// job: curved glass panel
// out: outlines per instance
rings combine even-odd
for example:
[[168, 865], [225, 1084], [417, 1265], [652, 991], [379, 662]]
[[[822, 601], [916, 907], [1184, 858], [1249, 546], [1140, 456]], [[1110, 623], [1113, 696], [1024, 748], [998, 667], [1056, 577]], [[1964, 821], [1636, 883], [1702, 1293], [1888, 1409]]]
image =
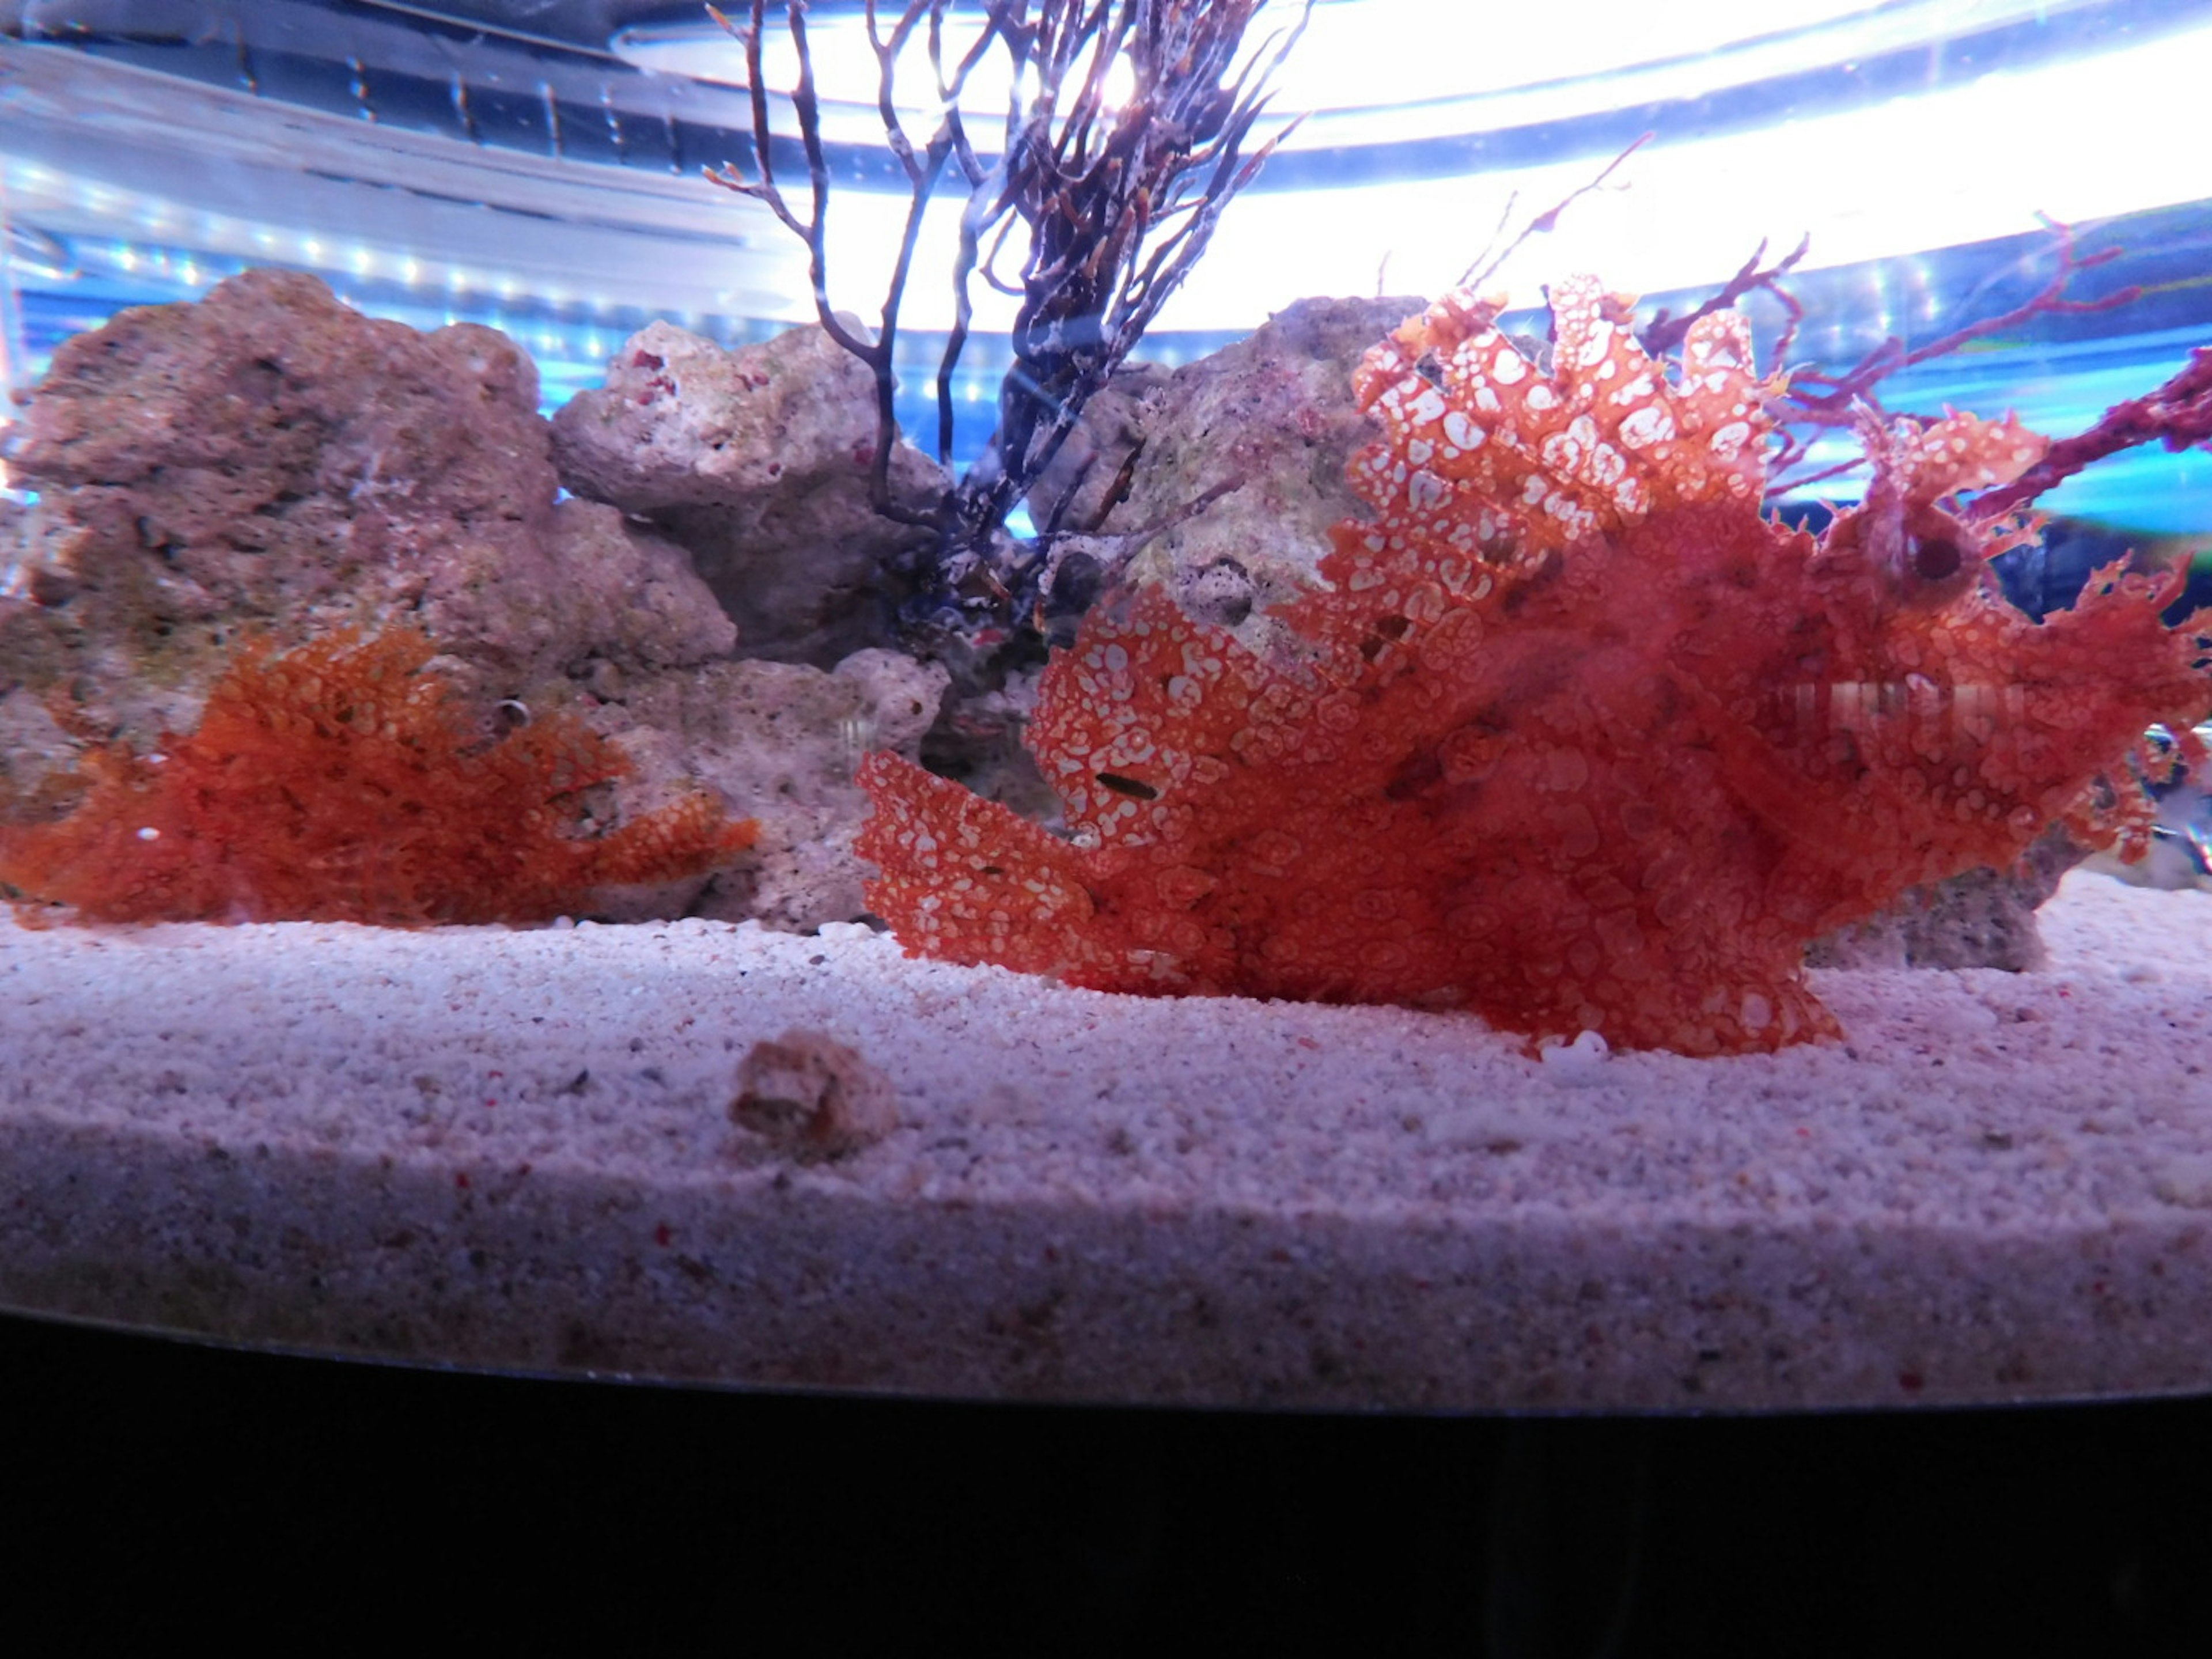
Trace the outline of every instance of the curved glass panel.
[[2199, 95], [2212, 4], [1795, 0], [1754, 7], [1293, 0], [1146, 11], [1188, 40], [1018, 64], [998, 39], [1084, 8], [946, 4], [933, 70], [927, 13], [814, 0], [803, 61], [784, 6], [763, 7], [758, 99], [734, 11], [639, 1], [0, 0], [0, 368], [16, 398], [0, 488], [0, 1304], [290, 1348], [733, 1383], [963, 1395], [1405, 1408], [1848, 1407], [2202, 1390], [2212, 1334], [2167, 1291], [2201, 1272], [2212, 1182], [2212, 818], [2197, 781], [2212, 689], [2187, 617], [2212, 599], [2212, 306]]

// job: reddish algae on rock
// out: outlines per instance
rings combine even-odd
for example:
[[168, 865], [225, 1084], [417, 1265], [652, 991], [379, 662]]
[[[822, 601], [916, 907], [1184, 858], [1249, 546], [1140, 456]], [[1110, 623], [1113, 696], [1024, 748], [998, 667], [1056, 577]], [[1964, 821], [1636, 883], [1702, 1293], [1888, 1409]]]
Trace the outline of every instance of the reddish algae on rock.
[[366, 641], [344, 629], [278, 656], [265, 643], [244, 646], [211, 690], [198, 729], [143, 756], [119, 745], [89, 750], [80, 768], [88, 787], [65, 818], [0, 826], [0, 879], [27, 901], [60, 902], [83, 922], [339, 921], [387, 925], [540, 921], [587, 909], [597, 890], [697, 875], [753, 844], [755, 823], [729, 821], [718, 798], [695, 793], [596, 837], [574, 835], [574, 793], [621, 775], [627, 763], [611, 743], [557, 714], [486, 743], [460, 718], [447, 684], [422, 670], [434, 647], [422, 633], [398, 628]]
[[1143, 994], [1215, 994], [1465, 1008], [1534, 1041], [1595, 1030], [1614, 1045], [1719, 1055], [1838, 1034], [1802, 968], [1805, 944], [1922, 885], [1980, 865], [2008, 865], [2053, 821], [2095, 845], [2140, 844], [2149, 808], [2129, 763], [2154, 721], [2185, 734], [2212, 707], [2200, 618], [2171, 630], [2160, 619], [2175, 584], [2107, 572], [2072, 609], [2037, 624], [2003, 601], [1985, 560], [2033, 533], [2021, 524], [1970, 525], [1954, 498], [2015, 478], [2045, 447], [2010, 419], [1868, 424], [1871, 486], [1819, 539], [1762, 514], [1770, 421], [1746, 323], [1728, 311], [1699, 320], [1676, 363], [1654, 362], [1634, 340], [1626, 303], [1583, 278], [1554, 288], [1552, 369], [1544, 373], [1498, 333], [1496, 303], [1450, 295], [1367, 355], [1354, 390], [1382, 432], [1352, 469], [1374, 518], [1338, 526], [1319, 587], [1280, 610], [1296, 647], [1265, 660], [1151, 588], [1097, 609], [1045, 675], [1030, 743], [1066, 804], [1066, 840], [887, 754], [863, 766], [876, 810], [858, 849], [882, 869], [869, 900], [912, 953], [1053, 975], [1072, 985]]

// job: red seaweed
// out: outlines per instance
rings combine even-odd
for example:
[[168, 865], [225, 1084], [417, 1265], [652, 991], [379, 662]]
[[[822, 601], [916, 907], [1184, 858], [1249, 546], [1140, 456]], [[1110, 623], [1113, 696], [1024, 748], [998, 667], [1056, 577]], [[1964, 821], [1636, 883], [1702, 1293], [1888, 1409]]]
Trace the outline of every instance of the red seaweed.
[[396, 628], [368, 640], [342, 630], [281, 655], [264, 641], [243, 646], [210, 691], [198, 729], [142, 756], [118, 744], [90, 750], [79, 764], [85, 791], [69, 816], [51, 822], [0, 824], [0, 882], [19, 892], [18, 914], [34, 921], [58, 902], [82, 922], [338, 921], [396, 926], [538, 921], [586, 909], [599, 889], [702, 874], [752, 844], [757, 825], [729, 820], [718, 798], [694, 793], [601, 836], [577, 835], [578, 792], [623, 775], [629, 765], [612, 744], [566, 716], [543, 718], [487, 744], [460, 714], [447, 682], [423, 670], [434, 648], [420, 632]]
[[1320, 586], [1280, 611], [1291, 642], [1264, 659], [1149, 588], [1096, 610], [1044, 676], [1030, 745], [1066, 805], [1066, 840], [890, 754], [871, 756], [860, 775], [877, 807], [858, 849], [882, 869], [868, 896], [911, 953], [1053, 975], [1072, 985], [1143, 994], [1217, 994], [1467, 1008], [1534, 1042], [1595, 1030], [1616, 1045], [1707, 1054], [1761, 1051], [1838, 1033], [1802, 968], [1806, 943], [1963, 869], [2012, 863], [2054, 821], [2091, 844], [2139, 850], [2148, 833], [2147, 726], [2162, 721], [2196, 761], [2191, 727], [2212, 710], [2201, 617], [2171, 630], [2159, 620], [2179, 580], [2102, 573], [2074, 609], [2035, 623], [2004, 602], [1987, 560], [2034, 535], [2031, 522], [1975, 516], [1960, 498], [2008, 484], [2045, 458], [2045, 441], [2011, 420], [1861, 418], [1872, 485], [1819, 539], [1762, 513], [1781, 380], [1760, 378], [1742, 317], [1723, 308], [1686, 323], [1679, 363], [1646, 355], [1623, 301], [1582, 278], [1553, 289], [1553, 370], [1546, 374], [1497, 331], [1497, 303], [1452, 294], [1366, 356], [1354, 385], [1383, 434], [1352, 471], [1374, 518], [1339, 526]]

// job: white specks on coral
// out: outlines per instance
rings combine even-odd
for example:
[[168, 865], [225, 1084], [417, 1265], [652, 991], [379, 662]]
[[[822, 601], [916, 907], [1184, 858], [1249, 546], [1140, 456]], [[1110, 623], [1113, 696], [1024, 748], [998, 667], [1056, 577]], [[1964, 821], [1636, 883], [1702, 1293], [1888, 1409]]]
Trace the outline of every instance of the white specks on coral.
[[1582, 339], [1572, 360], [1574, 366], [1587, 370], [1605, 359], [1611, 349], [1615, 333], [1614, 326], [1602, 321], [1594, 321], [1586, 337]]
[[1672, 415], [1656, 405], [1646, 404], [1633, 410], [1623, 418], [1618, 428], [1620, 440], [1632, 449], [1640, 449], [1677, 435], [1677, 428]]
[[1731, 459], [1751, 435], [1751, 428], [1747, 422], [1733, 421], [1721, 427], [1712, 434], [1707, 441], [1707, 447], [1713, 454], [1723, 460]]

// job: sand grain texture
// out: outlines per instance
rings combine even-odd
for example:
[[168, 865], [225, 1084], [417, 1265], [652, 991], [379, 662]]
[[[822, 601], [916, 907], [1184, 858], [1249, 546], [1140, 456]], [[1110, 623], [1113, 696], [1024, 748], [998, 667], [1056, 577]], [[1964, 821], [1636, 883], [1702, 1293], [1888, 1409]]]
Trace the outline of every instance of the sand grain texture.
[[[1407, 1409], [1796, 1407], [2045, 1398], [2212, 1388], [2212, 896], [2140, 891], [2083, 872], [2046, 908], [2047, 972], [1820, 971], [1815, 980], [1850, 1041], [1725, 1060], [1558, 1053], [1538, 1063], [1473, 1019], [1391, 1010], [1123, 998], [921, 961], [857, 926], [807, 938], [713, 922], [403, 933], [332, 925], [31, 931], [0, 921], [0, 1304], [294, 1346], [477, 1364], [962, 1396]], [[896, 1086], [898, 1127], [849, 1159], [799, 1164], [728, 1119], [739, 1058], [793, 1027], [848, 1043]]]

